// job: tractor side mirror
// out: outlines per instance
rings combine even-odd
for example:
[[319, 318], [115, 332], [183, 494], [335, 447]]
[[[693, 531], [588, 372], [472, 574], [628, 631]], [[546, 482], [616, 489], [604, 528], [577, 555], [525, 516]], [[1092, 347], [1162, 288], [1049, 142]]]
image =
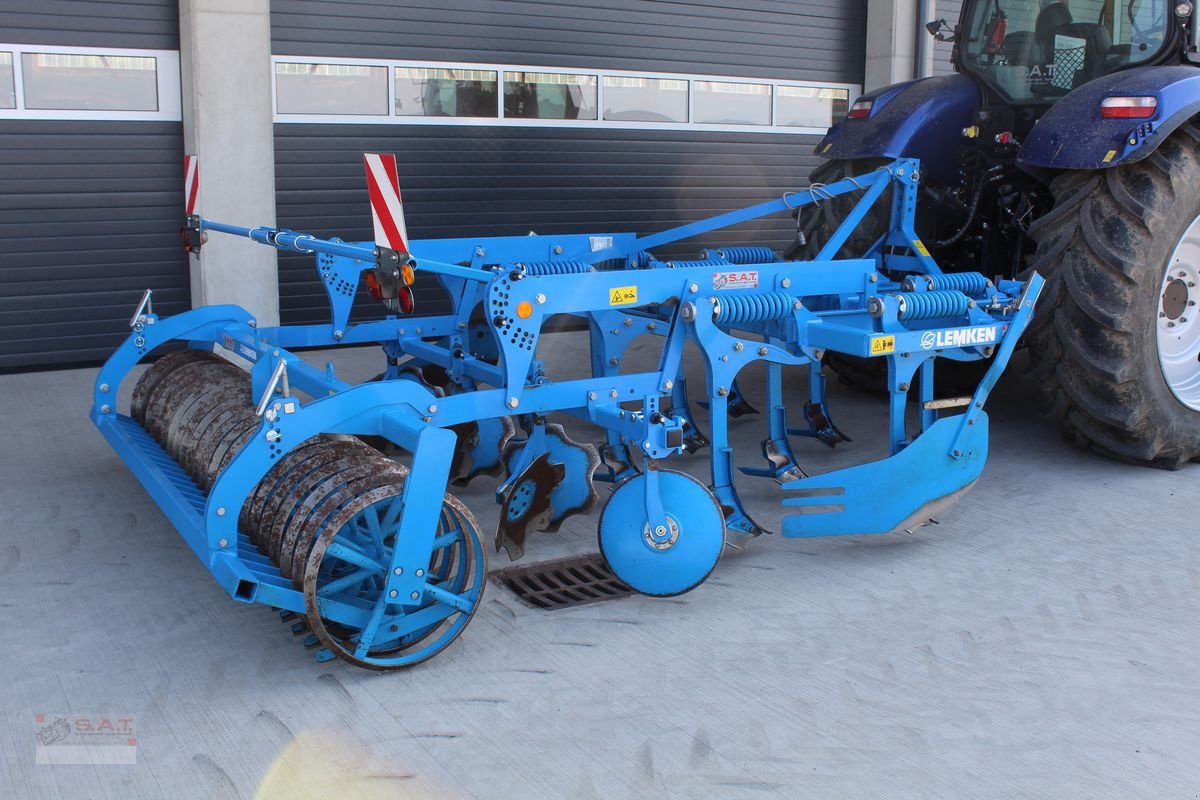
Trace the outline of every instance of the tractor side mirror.
[[954, 42], [955, 38], [954, 29], [949, 25], [945, 19], [928, 22], [925, 27], [929, 34], [935, 38], [938, 42]]

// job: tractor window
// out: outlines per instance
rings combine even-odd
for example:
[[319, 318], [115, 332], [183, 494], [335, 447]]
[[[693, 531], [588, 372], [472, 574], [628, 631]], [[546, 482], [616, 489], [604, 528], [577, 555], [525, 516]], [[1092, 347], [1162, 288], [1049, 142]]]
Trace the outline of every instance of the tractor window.
[[974, 0], [964, 17], [962, 33], [963, 69], [979, 76], [1015, 103], [1051, 103], [1072, 89], [1101, 75], [1154, 58], [1165, 44], [1173, 14], [1171, 0]]

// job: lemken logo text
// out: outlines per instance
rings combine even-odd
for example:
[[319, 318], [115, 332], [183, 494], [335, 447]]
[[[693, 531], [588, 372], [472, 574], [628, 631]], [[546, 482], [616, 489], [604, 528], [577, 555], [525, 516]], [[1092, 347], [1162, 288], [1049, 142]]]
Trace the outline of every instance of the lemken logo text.
[[921, 346], [927, 350], [935, 348], [954, 348], [981, 345], [995, 344], [997, 340], [997, 329], [993, 327], [979, 327], [959, 329], [932, 331], [925, 332], [921, 339]]

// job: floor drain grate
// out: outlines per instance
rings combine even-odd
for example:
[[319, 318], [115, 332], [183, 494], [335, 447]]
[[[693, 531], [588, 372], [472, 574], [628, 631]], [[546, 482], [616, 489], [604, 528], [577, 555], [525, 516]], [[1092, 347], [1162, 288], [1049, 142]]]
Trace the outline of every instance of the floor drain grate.
[[615, 599], [633, 594], [633, 590], [617, 578], [609, 569], [599, 553], [544, 562], [522, 567], [515, 567], [494, 573], [493, 578], [527, 604], [539, 609], [553, 610]]

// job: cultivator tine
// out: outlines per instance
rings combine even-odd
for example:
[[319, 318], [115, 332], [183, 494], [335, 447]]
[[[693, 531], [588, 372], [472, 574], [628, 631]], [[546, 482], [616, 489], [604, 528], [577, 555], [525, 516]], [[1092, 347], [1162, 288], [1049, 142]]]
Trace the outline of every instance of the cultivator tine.
[[605, 472], [597, 474], [597, 478], [610, 483], [619, 483], [628, 478], [640, 473], [642, 459], [638, 457], [632, 457], [628, 445], [621, 443], [616, 444], [606, 444], [599, 449], [599, 458]]
[[804, 415], [810, 426], [807, 431], [795, 431], [796, 435], [807, 435], [812, 437], [831, 448], [842, 442], [852, 442], [853, 440], [842, 432], [832, 421], [824, 404], [820, 403], [809, 403], [804, 406]]

